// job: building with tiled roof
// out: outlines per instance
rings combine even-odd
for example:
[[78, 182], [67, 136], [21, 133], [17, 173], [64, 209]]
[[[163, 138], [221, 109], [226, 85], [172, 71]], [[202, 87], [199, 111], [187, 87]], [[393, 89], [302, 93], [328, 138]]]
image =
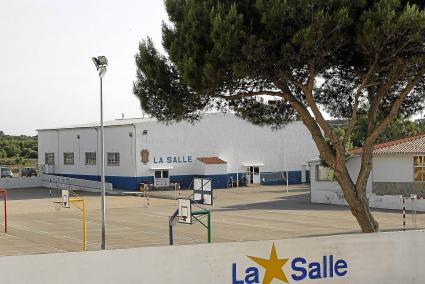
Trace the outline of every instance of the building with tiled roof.
[[[376, 155], [385, 155], [400, 154], [404, 155], [417, 154], [425, 154], [425, 132], [409, 137], [405, 138], [387, 142], [374, 145], [374, 149], [373, 154]], [[362, 148], [356, 148], [352, 150], [352, 154], [362, 154]]]
[[[367, 193], [371, 207], [393, 209], [400, 209], [400, 195], [407, 196], [414, 194], [418, 196], [425, 196], [425, 133], [421, 133], [414, 136], [378, 144], [374, 146], [372, 162], [372, 169], [367, 186]], [[311, 188], [312, 192], [311, 197], [312, 202], [319, 203], [345, 204], [342, 192], [336, 182], [328, 180], [332, 173], [329, 170], [320, 164], [320, 159], [315, 159], [310, 162], [311, 168]], [[354, 182], [356, 181], [360, 168], [361, 162], [362, 148], [357, 148], [352, 150], [352, 156], [347, 162], [347, 167]], [[425, 211], [425, 200], [415, 200], [415, 209]]]

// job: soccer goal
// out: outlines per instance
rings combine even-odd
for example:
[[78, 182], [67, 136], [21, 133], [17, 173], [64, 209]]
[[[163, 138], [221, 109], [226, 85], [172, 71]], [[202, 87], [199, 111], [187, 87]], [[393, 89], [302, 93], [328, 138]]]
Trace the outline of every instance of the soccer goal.
[[424, 200], [425, 198], [425, 197], [416, 195], [417, 194], [412, 194], [409, 196], [400, 196], [401, 208], [402, 218], [402, 222], [403, 230], [406, 231], [407, 227], [407, 216], [408, 212], [407, 208], [409, 208], [410, 213], [411, 217], [412, 228], [414, 229], [418, 229], [417, 216], [417, 204], [419, 200]]
[[263, 184], [276, 185], [284, 185], [284, 188], [285, 186], [287, 192], [289, 192], [289, 175], [288, 171], [277, 171], [275, 172], [265, 172], [261, 173], [261, 180]]

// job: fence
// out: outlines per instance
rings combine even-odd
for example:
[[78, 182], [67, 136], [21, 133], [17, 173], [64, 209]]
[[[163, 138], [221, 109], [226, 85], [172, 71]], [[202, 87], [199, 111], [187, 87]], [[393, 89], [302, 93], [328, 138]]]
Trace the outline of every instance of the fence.
[[[57, 189], [65, 189], [77, 191], [82, 191], [99, 192], [101, 188], [101, 182], [97, 181], [88, 180], [59, 176], [43, 174], [41, 176], [41, 184], [43, 187]], [[106, 183], [105, 187], [106, 191], [112, 191], [113, 189], [112, 183]]]

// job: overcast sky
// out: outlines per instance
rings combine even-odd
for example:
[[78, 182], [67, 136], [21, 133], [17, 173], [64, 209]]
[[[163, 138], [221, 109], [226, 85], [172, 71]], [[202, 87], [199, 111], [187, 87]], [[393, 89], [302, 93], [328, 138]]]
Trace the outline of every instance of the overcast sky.
[[148, 36], [152, 37], [158, 48], [161, 43], [161, 24], [167, 17], [162, 0], [105, 0], [101, 1], [87, 0], [0, 0], [0, 129], [9, 134], [36, 134], [36, 129], [98, 121], [100, 116], [99, 105], [99, 78], [91, 58], [93, 56], [104, 55], [108, 57], [109, 67], [104, 79], [104, 110], [105, 120], [120, 118], [123, 112], [126, 118], [142, 116], [139, 101], [131, 92], [136, 71], [134, 56], [137, 52], [139, 41]]

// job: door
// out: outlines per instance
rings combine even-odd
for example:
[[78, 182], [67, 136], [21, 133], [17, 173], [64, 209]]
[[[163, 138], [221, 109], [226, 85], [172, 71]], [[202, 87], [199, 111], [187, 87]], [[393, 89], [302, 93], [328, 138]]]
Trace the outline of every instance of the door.
[[253, 172], [253, 167], [247, 167], [247, 184], [252, 184], [253, 182], [253, 177], [252, 170]]
[[253, 184], [260, 184], [261, 181], [260, 176], [260, 171], [259, 167], [253, 167]]
[[250, 166], [248, 167], [247, 168], [247, 180], [248, 184], [260, 184], [260, 171], [258, 166]]

